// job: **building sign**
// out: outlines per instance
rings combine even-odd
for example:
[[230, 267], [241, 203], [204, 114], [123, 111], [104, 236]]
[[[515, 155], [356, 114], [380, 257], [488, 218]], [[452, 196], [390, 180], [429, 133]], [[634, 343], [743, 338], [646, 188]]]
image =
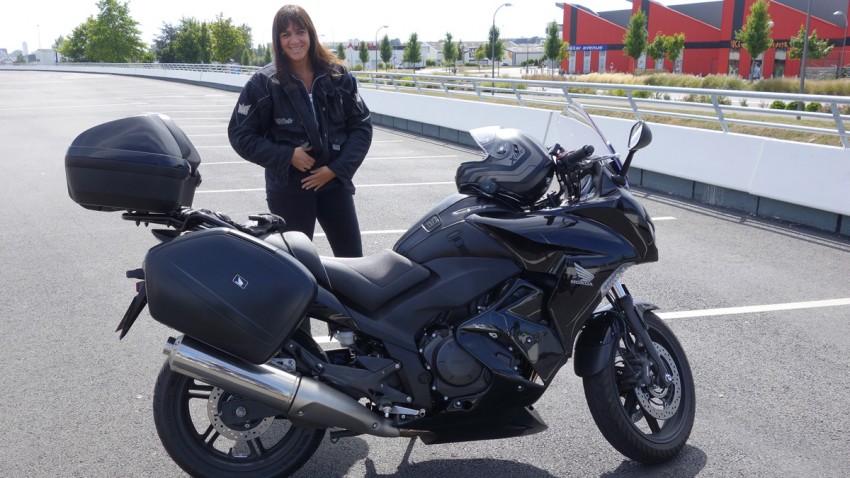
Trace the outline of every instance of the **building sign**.
[[[790, 41], [785, 40], [783, 41], [773, 41], [771, 48], [781, 48], [790, 49]], [[737, 49], [743, 48], [742, 42], [738, 40], [731, 40], [731, 48], [739, 48]]]
[[608, 49], [608, 45], [568, 45], [567, 49], [570, 51], [604, 51]]

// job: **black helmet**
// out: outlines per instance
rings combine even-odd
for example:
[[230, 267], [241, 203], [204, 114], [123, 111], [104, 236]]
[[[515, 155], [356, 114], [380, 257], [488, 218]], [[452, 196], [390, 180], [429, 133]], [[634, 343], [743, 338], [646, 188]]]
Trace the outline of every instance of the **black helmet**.
[[456, 183], [459, 193], [479, 194], [505, 200], [510, 203], [521, 206], [530, 206], [545, 193], [551, 181], [554, 169], [554, 163], [543, 146], [536, 140], [520, 130], [503, 128], [497, 126], [476, 129], [469, 131], [473, 138], [487, 155], [483, 160], [462, 163], [458, 168], [456, 174]]

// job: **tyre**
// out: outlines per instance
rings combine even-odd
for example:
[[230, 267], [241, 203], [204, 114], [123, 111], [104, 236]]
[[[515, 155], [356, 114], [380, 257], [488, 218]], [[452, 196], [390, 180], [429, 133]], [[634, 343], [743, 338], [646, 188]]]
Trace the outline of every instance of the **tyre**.
[[692, 374], [684, 351], [673, 333], [663, 321], [651, 312], [645, 312], [644, 317], [650, 337], [663, 362], [663, 373], [668, 373], [671, 379], [666, 387], [651, 385], [655, 373], [650, 368], [646, 350], [639, 350], [631, 334], [621, 334], [610, 358], [609, 364], [597, 374], [583, 378], [585, 396], [592, 416], [601, 433], [613, 447], [629, 458], [645, 464], [653, 464], [663, 462], [675, 456], [684, 446], [692, 430], [695, 412], [695, 390]]
[[153, 408], [155, 425], [162, 444], [173, 460], [190, 475], [208, 477], [270, 477], [289, 476], [302, 466], [313, 454], [320, 444], [325, 434], [325, 429], [312, 429], [293, 426], [287, 419], [261, 404], [172, 371], [166, 361], [159, 374], [154, 393]]

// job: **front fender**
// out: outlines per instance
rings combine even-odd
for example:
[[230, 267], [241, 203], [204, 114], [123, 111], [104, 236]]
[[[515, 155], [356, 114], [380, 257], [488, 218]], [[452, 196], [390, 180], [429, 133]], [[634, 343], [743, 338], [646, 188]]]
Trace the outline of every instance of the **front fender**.
[[[608, 365], [619, 335], [619, 327], [616, 320], [617, 313], [610, 304], [597, 308], [589, 319], [577, 338], [574, 350], [574, 369], [577, 376], [582, 377], [595, 375]], [[642, 318], [646, 311], [654, 310], [659, 308], [651, 303], [643, 301], [635, 301], [634, 306]]]

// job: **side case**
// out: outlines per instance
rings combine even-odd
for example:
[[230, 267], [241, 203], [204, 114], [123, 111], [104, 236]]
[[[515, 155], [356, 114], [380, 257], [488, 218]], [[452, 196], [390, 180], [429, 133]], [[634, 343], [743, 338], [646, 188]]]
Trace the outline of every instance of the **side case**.
[[286, 252], [251, 236], [232, 229], [216, 228], [184, 235], [153, 248], [147, 254], [144, 265], [146, 288], [151, 316], [156, 320], [185, 334], [226, 352], [256, 364], [265, 363], [274, 355], [299, 324], [317, 294], [317, 283], [307, 269]]

